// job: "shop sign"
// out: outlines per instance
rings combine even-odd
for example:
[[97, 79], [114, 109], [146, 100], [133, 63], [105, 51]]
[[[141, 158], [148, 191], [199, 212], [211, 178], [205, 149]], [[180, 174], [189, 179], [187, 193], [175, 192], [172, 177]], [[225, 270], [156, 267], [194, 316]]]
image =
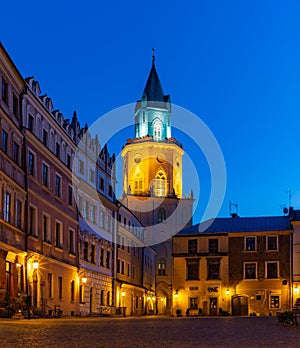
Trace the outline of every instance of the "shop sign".
[[208, 288], [207, 286], [207, 291], [210, 293], [218, 293], [219, 291], [219, 286], [209, 286]]

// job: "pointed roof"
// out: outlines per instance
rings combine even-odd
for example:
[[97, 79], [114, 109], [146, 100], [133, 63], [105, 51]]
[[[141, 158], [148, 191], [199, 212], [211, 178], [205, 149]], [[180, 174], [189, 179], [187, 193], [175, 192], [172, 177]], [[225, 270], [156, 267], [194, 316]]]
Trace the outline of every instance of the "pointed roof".
[[143, 93], [143, 98], [145, 95], [148, 101], [166, 102], [169, 96], [165, 96], [156, 70], [155, 63], [155, 57], [153, 54], [152, 59], [152, 65]]

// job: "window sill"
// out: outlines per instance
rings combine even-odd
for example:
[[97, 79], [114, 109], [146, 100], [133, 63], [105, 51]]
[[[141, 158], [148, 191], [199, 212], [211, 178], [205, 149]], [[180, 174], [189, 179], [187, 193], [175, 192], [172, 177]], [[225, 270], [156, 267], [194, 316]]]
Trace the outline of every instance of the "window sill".
[[55, 248], [54, 248], [56, 251], [63, 252], [63, 248], [59, 246], [55, 246]]
[[71, 257], [75, 258], [76, 256], [76, 254], [71, 252], [69, 252], [69, 257]]
[[52, 243], [49, 241], [45, 241], [44, 239], [43, 244], [44, 244], [48, 246], [52, 246]]

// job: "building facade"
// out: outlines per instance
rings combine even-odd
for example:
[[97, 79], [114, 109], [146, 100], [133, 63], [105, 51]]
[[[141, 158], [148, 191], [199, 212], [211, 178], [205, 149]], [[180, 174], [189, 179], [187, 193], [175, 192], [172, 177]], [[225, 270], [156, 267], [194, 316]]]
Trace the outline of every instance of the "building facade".
[[21, 115], [20, 106], [25, 83], [20, 74], [8, 55], [4, 48], [0, 42], [0, 81], [1, 85], [0, 102], [0, 134], [1, 138], [0, 157], [0, 180], [1, 184], [0, 205], [0, 306], [10, 305], [18, 296], [18, 294], [26, 293], [26, 276], [27, 272], [26, 261], [26, 203], [27, 197], [25, 175], [25, 170], [23, 158], [24, 152], [24, 137], [21, 131]]
[[[204, 232], [199, 233], [199, 224], [181, 231], [178, 235], [173, 237], [173, 255], [174, 259], [173, 282], [176, 287], [173, 297], [177, 298], [177, 305], [186, 313], [195, 307], [193, 303], [197, 303], [196, 307], [201, 308], [200, 312], [206, 315], [230, 314], [235, 315], [275, 315], [277, 311], [291, 309], [292, 301], [291, 252], [291, 244], [292, 228], [289, 215], [279, 217], [265, 217], [243, 218], [238, 217], [214, 219]], [[180, 289], [184, 290], [180, 298]]]

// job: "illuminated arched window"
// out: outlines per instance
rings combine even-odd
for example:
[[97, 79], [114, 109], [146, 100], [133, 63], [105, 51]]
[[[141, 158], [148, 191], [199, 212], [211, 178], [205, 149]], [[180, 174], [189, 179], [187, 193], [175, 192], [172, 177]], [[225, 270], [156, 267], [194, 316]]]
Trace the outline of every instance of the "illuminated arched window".
[[132, 193], [135, 195], [141, 195], [143, 192], [143, 176], [141, 171], [139, 165], [138, 165], [135, 170], [134, 172], [132, 186], [131, 184]]
[[160, 223], [166, 220], [166, 212], [164, 208], [160, 208], [158, 211], [158, 222]]
[[155, 177], [155, 192], [154, 190], [155, 196], [162, 197], [166, 196], [167, 189], [167, 185], [166, 174], [161, 170], [159, 170]]
[[161, 139], [162, 135], [162, 127], [161, 122], [157, 120], [156, 122], [155, 120], [154, 127], [154, 138], [157, 139]]
[[164, 258], [160, 258], [162, 259], [159, 259], [158, 266], [158, 275], [162, 276], [166, 275], [166, 260]]

